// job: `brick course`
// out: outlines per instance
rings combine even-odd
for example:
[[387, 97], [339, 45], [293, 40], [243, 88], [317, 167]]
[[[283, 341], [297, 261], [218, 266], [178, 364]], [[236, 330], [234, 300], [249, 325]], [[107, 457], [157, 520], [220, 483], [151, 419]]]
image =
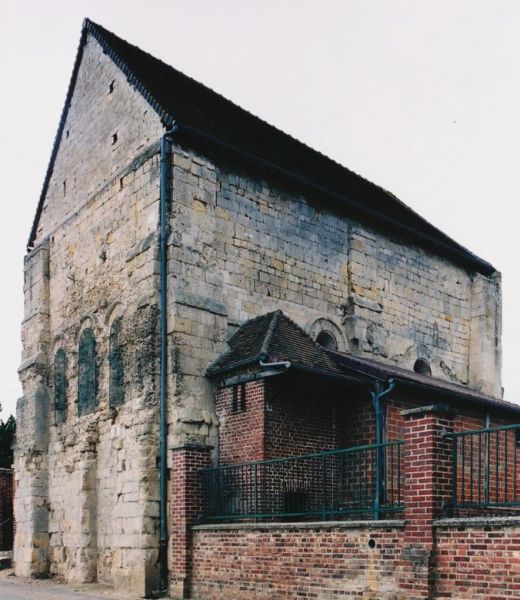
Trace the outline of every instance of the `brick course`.
[[[340, 525], [322, 524], [285, 526], [281, 524], [273, 528], [258, 526], [251, 528], [194, 528], [193, 596], [207, 600], [252, 600], [276, 600], [284, 598], [312, 598], [353, 597], [378, 600], [394, 600], [397, 587], [397, 570], [400, 560], [400, 546], [402, 542], [402, 528], [394, 526], [375, 525], [346, 528]], [[371, 539], [375, 545], [373, 549], [369, 545]]]

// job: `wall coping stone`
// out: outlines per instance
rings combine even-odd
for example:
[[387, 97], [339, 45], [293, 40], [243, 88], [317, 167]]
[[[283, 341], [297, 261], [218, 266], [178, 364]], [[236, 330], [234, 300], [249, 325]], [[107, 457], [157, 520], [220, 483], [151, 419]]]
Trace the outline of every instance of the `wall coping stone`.
[[509, 516], [507, 517], [475, 517], [453, 518], [446, 518], [434, 520], [432, 525], [435, 527], [473, 527], [478, 528], [486, 526], [499, 527], [506, 527], [513, 526], [520, 527], [520, 517]]
[[172, 452], [187, 450], [210, 451], [214, 449], [214, 446], [210, 445], [194, 443], [185, 443], [168, 449]]
[[448, 406], [444, 404], [430, 404], [432, 405], [421, 406], [403, 410], [400, 413], [401, 416], [406, 417], [420, 417], [426, 414], [431, 413], [443, 413], [448, 414], [453, 413], [453, 410]]
[[191, 530], [200, 531], [245, 530], [274, 530], [272, 529], [293, 530], [324, 529], [375, 529], [404, 528], [407, 521], [394, 519], [392, 520], [384, 520], [374, 521], [370, 520], [315, 522], [292, 522], [286, 523], [282, 522], [270, 523], [241, 523], [194, 525]]

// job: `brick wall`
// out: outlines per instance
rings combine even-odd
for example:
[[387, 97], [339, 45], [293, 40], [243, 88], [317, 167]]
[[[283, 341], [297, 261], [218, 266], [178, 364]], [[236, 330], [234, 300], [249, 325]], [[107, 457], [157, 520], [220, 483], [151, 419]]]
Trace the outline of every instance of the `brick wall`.
[[292, 382], [287, 383], [277, 382], [270, 382], [267, 387], [265, 450], [266, 458], [274, 458], [299, 455], [329, 450], [339, 447], [340, 432], [343, 424], [341, 404], [337, 401], [337, 397], [325, 387], [320, 389], [308, 384]]
[[265, 459], [265, 415], [264, 382], [260, 381], [238, 385], [220, 390], [216, 394], [216, 405], [215, 410], [220, 422], [219, 433], [219, 464], [233, 464]]
[[194, 531], [194, 548], [192, 592], [194, 597], [210, 600], [249, 600], [253, 598], [260, 600], [275, 600], [283, 598], [327, 598], [347, 596], [378, 600], [395, 599], [402, 532], [402, 528], [388, 525], [352, 526], [292, 524], [246, 528], [223, 527], [217, 528], [196, 527]]
[[191, 528], [197, 520], [202, 512], [203, 500], [198, 471], [209, 466], [211, 446], [187, 446], [175, 448], [172, 454], [171, 481], [170, 530], [169, 534], [170, 546], [169, 550], [170, 554], [169, 586], [172, 597], [185, 598], [189, 597], [191, 576], [193, 549]]
[[13, 514], [14, 488], [14, 482], [13, 471], [10, 469], [0, 469], [0, 551], [7, 551], [12, 550], [13, 546], [14, 523]]
[[[367, 394], [352, 393], [351, 397], [345, 400], [345, 391], [292, 380], [285, 381], [250, 382], [216, 391], [216, 413], [220, 423], [219, 432], [219, 464], [230, 464], [311, 453], [371, 443], [375, 440], [374, 412]], [[244, 407], [241, 407], [242, 387], [244, 391]]]
[[500, 600], [520, 597], [520, 519], [486, 519], [463, 520], [450, 519], [438, 522], [436, 528], [436, 598], [456, 598], [462, 600]]

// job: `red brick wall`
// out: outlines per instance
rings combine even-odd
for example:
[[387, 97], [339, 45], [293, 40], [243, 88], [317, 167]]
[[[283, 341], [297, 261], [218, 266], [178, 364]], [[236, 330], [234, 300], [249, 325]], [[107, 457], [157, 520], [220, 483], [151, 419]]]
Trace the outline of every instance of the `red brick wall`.
[[338, 447], [338, 432], [342, 427], [341, 410], [335, 398], [320, 393], [316, 389], [277, 384], [267, 384], [266, 394], [265, 453], [265, 459], [289, 456], [294, 456], [334, 449]]
[[0, 469], [0, 551], [7, 551], [12, 550], [13, 546], [14, 523], [13, 512], [14, 484], [13, 471], [10, 469]]
[[[368, 395], [352, 393], [348, 396], [333, 389], [289, 382], [258, 381], [245, 384], [245, 410], [233, 410], [233, 387], [216, 391], [216, 412], [220, 422], [219, 433], [219, 464], [230, 464], [311, 453], [372, 443], [375, 439], [374, 413]], [[239, 384], [238, 389], [239, 400], [241, 392]]]
[[436, 562], [436, 597], [456, 598], [463, 600], [500, 600], [520, 597], [520, 521], [514, 526], [483, 525], [475, 526], [437, 527], [436, 532], [437, 557]]
[[[237, 410], [233, 410], [233, 388], [231, 387], [216, 391], [216, 413], [220, 421], [219, 434], [219, 464], [234, 464], [265, 459], [265, 453], [264, 444], [265, 420], [264, 381], [245, 383], [237, 386], [238, 398]], [[245, 405], [242, 410], [240, 404], [241, 400], [241, 385], [245, 388]]]
[[[194, 550], [192, 592], [194, 597], [210, 600], [270, 600], [298, 598], [362, 597], [366, 599], [383, 600], [396, 598], [402, 529], [394, 527], [358, 528], [329, 527], [317, 525], [310, 527], [280, 525], [274, 528], [258, 526], [253, 529], [195, 529], [194, 534]], [[370, 539], [374, 541], [375, 548], [369, 546]]]
[[170, 591], [174, 597], [188, 597], [192, 559], [192, 551], [191, 528], [203, 512], [203, 499], [201, 483], [198, 471], [210, 466], [210, 457], [211, 447], [205, 446], [186, 446], [177, 448], [172, 453], [171, 479], [170, 530], [169, 536], [170, 542], [169, 579]]

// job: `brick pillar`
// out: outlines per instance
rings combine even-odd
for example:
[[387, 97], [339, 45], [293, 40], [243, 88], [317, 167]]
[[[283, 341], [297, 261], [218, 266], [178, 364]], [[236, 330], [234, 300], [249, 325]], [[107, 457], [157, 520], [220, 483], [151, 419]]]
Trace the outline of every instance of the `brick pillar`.
[[435, 537], [434, 533], [433, 522], [442, 512], [446, 501], [450, 498], [451, 488], [451, 443], [445, 434], [453, 431], [452, 417], [445, 407], [434, 405], [401, 411], [405, 421], [404, 425], [405, 457], [404, 463], [405, 475], [404, 500], [406, 525], [405, 527], [400, 580], [400, 587], [406, 597], [416, 600], [433, 598]]
[[210, 466], [212, 446], [186, 444], [173, 450], [172, 458], [171, 479], [170, 541], [170, 597], [178, 599], [189, 598], [190, 590], [191, 564], [191, 545], [192, 541], [191, 527], [200, 517], [203, 507], [203, 499], [198, 470]]

